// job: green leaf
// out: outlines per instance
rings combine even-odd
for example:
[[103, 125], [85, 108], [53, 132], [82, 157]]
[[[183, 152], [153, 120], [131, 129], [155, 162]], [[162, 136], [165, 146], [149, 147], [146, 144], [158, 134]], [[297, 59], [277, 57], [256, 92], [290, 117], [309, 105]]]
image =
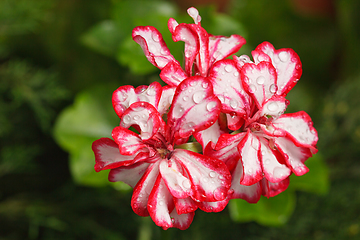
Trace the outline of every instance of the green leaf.
[[120, 29], [115, 23], [114, 21], [110, 20], [106, 20], [99, 23], [94, 26], [86, 33], [81, 37], [81, 41], [88, 47], [96, 51], [105, 55], [115, 57], [119, 47], [119, 43], [124, 39], [124, 33]]
[[229, 202], [229, 207], [230, 215], [234, 221], [241, 222], [255, 221], [262, 225], [273, 226], [280, 226], [286, 223], [286, 222], [293, 212], [295, 205], [295, 193], [287, 190], [276, 196], [271, 198], [261, 197], [258, 203], [254, 204], [250, 204], [244, 200], [240, 199], [234, 199]]
[[308, 168], [309, 168], [309, 172], [302, 176], [298, 176], [292, 175], [290, 177], [290, 185], [288, 190], [299, 190], [318, 194], [323, 195], [328, 193], [330, 185], [329, 178], [329, 173], [328, 168], [323, 159], [321, 154], [317, 152], [313, 157], [308, 159], [305, 163]]
[[107, 174], [106, 170], [97, 174], [94, 169], [94, 155], [91, 148], [93, 141], [102, 137], [111, 137], [111, 133], [113, 128], [118, 125], [119, 120], [112, 108], [111, 100], [112, 92], [117, 88], [114, 86], [101, 85], [78, 94], [73, 105], [65, 109], [59, 116], [56, 122], [54, 130], [54, 137], [60, 146], [70, 154], [70, 168], [74, 181], [80, 184], [95, 186], [108, 185]]

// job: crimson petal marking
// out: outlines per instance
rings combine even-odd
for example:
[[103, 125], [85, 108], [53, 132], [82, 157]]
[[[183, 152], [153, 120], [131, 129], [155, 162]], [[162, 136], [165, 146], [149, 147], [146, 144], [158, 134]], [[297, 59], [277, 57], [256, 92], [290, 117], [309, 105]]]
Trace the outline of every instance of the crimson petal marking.
[[148, 211], [151, 217], [155, 224], [161, 227], [165, 230], [173, 226], [172, 220], [170, 214], [174, 208], [174, 204], [172, 195], [168, 190], [163, 180], [159, 174], [151, 192], [149, 196], [149, 200], [147, 205]]
[[157, 109], [159, 103], [162, 92], [162, 87], [158, 82], [154, 82], [147, 86], [143, 85], [136, 88], [135, 90], [133, 86], [128, 85], [119, 87], [118, 89], [114, 91], [112, 98], [112, 103], [116, 113], [121, 118], [124, 112], [132, 103], [140, 101], [147, 102], [151, 104]]
[[166, 113], [167, 113], [169, 109], [173, 99], [175, 92], [176, 87], [164, 86], [162, 92], [162, 93], [158, 106], [158, 112], [159, 112], [161, 116]]
[[146, 152], [140, 152], [140, 154], [127, 156], [128, 155], [121, 155], [119, 151], [119, 147], [112, 139], [108, 138], [101, 138], [95, 141], [94, 141], [92, 145], [92, 149], [95, 155], [95, 171], [98, 172], [102, 170], [110, 169], [132, 164], [139, 161], [143, 160], [147, 157], [148, 153]]
[[287, 189], [289, 185], [290, 182], [289, 177], [279, 182], [275, 183], [270, 182], [265, 178], [261, 181], [262, 191], [262, 195], [269, 198], [269, 197], [273, 197], [281, 193]]
[[272, 64], [276, 69], [278, 77], [277, 81], [278, 86], [277, 95], [287, 96], [286, 95], [295, 85], [301, 76], [302, 74], [302, 65], [299, 57], [294, 50], [289, 48], [285, 48], [277, 50], [274, 49], [273, 45], [268, 42], [264, 42], [257, 47], [255, 51], [261, 51], [268, 55], [271, 59]]
[[234, 61], [230, 59], [227, 59], [216, 62], [212, 68], [209, 74], [209, 79], [213, 85], [214, 93], [219, 99], [222, 104], [222, 112], [227, 113], [236, 113], [242, 116], [246, 116], [250, 114], [250, 106], [251, 100], [247, 93], [243, 89], [240, 79], [240, 74], [238, 70]]
[[199, 202], [197, 203], [200, 209], [206, 212], [219, 212], [223, 210], [227, 205], [229, 201], [229, 199], [228, 197], [223, 200], [214, 202], [208, 202], [202, 201], [204, 202]]
[[172, 55], [171, 55], [169, 50], [164, 41], [160, 32], [155, 28], [151, 26], [139, 26], [134, 28], [132, 34], [133, 40], [139, 44], [142, 48], [147, 58], [152, 64], [160, 69], [166, 66], [169, 62], [176, 61]]
[[121, 155], [132, 155], [147, 147], [142, 141], [140, 137], [135, 133], [125, 128], [121, 127], [115, 127], [112, 132], [112, 136], [118, 146]]
[[177, 228], [181, 230], [185, 230], [189, 227], [193, 220], [195, 213], [196, 212], [192, 212], [184, 214], [179, 215], [175, 209], [170, 213], [170, 215], [172, 223], [172, 227], [173, 227]]
[[190, 213], [196, 211], [198, 207], [196, 203], [191, 197], [189, 197], [182, 199], [178, 198], [174, 198], [174, 201], [177, 214], [182, 215], [180, 214]]
[[191, 26], [190, 24], [181, 23], [175, 27], [175, 29], [172, 33], [172, 37], [175, 42], [180, 41], [184, 41], [185, 43], [185, 73], [189, 76], [193, 75], [192, 74], [192, 70], [193, 64], [197, 55], [199, 52], [199, 38], [197, 34]]
[[142, 140], [147, 140], [151, 138], [154, 134], [158, 132], [159, 129], [163, 127], [164, 123], [159, 113], [154, 106], [148, 103], [144, 102], [135, 102], [125, 111], [121, 120], [120, 125], [125, 128], [129, 128], [130, 126], [135, 125], [139, 126], [141, 131], [140, 136]]
[[246, 42], [246, 41], [242, 36], [238, 35], [231, 35], [230, 37], [218, 36], [210, 36], [209, 39], [209, 55], [211, 59], [210, 62], [210, 66], [215, 62], [224, 59], [233, 54], [237, 52]]
[[186, 198], [192, 195], [191, 182], [188, 178], [184, 176], [183, 170], [181, 166], [180, 166], [172, 159], [166, 160], [168, 159], [163, 159], [160, 163], [159, 167], [160, 173], [168, 189], [174, 198]]
[[178, 86], [182, 80], [183, 81], [186, 77], [187, 79], [187, 76], [183, 69], [181, 67], [178, 62], [170, 62], [161, 70], [160, 77], [163, 81], [171, 86]]
[[186, 79], [177, 87], [170, 111], [168, 115], [169, 134], [171, 136], [167, 139], [174, 139], [173, 135], [175, 134], [175, 139], [188, 137], [195, 132], [203, 130], [211, 126], [218, 118], [220, 111], [220, 101], [213, 95], [212, 84], [206, 79], [199, 76], [195, 76]]
[[241, 70], [241, 79], [244, 89], [252, 96], [255, 101], [259, 109], [262, 105], [276, 93], [277, 85], [277, 77], [275, 69], [270, 62], [261, 62], [256, 65], [252, 63], [248, 63], [243, 66]]
[[151, 193], [154, 186], [155, 182], [159, 175], [159, 162], [161, 161], [156, 161], [155, 163], [151, 164], [138, 182], [134, 188], [132, 197], [131, 201], [131, 205], [134, 212], [140, 216], [149, 216], [149, 213], [147, 207], [148, 202], [150, 193]]
[[294, 173], [295, 175], [299, 176], [303, 175], [309, 171], [309, 170], [304, 163], [308, 158], [312, 156], [312, 154], [309, 148], [299, 147], [298, 147], [289, 139], [285, 137], [275, 138], [275, 145], [279, 151], [284, 156], [286, 163], [291, 169]]
[[260, 147], [260, 140], [255, 136], [248, 130], [246, 134], [239, 144], [238, 146], [238, 150], [240, 154], [240, 158], [242, 162], [243, 168], [243, 177], [240, 182], [240, 184], [249, 186], [254, 184], [258, 182], [263, 178], [262, 171], [260, 163], [259, 155]]
[[127, 184], [131, 187], [134, 188], [144, 174], [148, 167], [149, 167], [150, 163], [144, 162], [139, 162], [128, 166], [124, 166], [110, 170], [108, 178], [110, 182], [117, 182], [121, 181]]
[[207, 201], [211, 202], [224, 200], [226, 198], [228, 190], [230, 186], [231, 176], [226, 166], [222, 161], [206, 156], [193, 152], [181, 149], [175, 149], [173, 154], [171, 158], [179, 162], [183, 167], [186, 171], [191, 181], [191, 185], [193, 190], [194, 190], [192, 198], [196, 201]]
[[233, 192], [230, 196], [231, 199], [243, 199], [250, 203], [257, 203], [259, 200], [261, 196], [262, 191], [260, 182], [258, 182], [252, 185], [248, 186], [240, 184], [240, 181], [243, 177], [243, 169], [242, 162], [238, 161], [232, 173], [232, 180], [231, 187], [229, 191], [233, 191]]
[[260, 141], [261, 157], [261, 161], [264, 174], [266, 179], [273, 183], [279, 182], [285, 179], [286, 178], [291, 174], [291, 170], [285, 165], [280, 163], [279, 162], [276, 155], [275, 150], [270, 149], [268, 141], [266, 139], [262, 139], [262, 141]]
[[299, 111], [301, 112], [286, 114], [283, 115], [278, 119], [272, 122], [274, 127], [283, 130], [281, 131], [286, 131], [288, 137], [292, 139], [296, 146], [301, 147], [307, 147], [311, 149], [315, 153], [317, 152], [316, 145], [318, 139], [317, 130], [313, 127], [313, 123], [309, 115], [303, 111]]

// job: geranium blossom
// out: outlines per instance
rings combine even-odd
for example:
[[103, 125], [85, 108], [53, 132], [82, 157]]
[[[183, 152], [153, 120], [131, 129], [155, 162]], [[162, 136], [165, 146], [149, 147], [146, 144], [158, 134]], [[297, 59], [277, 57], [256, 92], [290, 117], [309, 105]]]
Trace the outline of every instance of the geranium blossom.
[[[121, 118], [120, 126], [114, 128], [112, 135], [114, 140], [103, 138], [94, 142], [93, 147], [96, 162], [95, 169], [98, 171], [110, 168], [109, 181], [123, 181], [134, 188], [131, 204], [134, 212], [141, 216], [146, 216], [150, 215], [156, 224], [165, 228], [174, 227], [185, 229], [189, 226], [198, 207], [206, 211], [220, 211], [226, 206], [221, 202], [226, 199], [228, 191], [230, 187], [231, 177], [226, 165], [220, 160], [183, 149], [176, 149], [177, 143], [186, 143], [192, 133], [206, 129], [210, 123], [217, 119], [220, 111], [220, 101], [213, 95], [211, 83], [202, 77], [191, 77], [183, 81], [176, 90], [166, 122], [161, 118], [162, 107], [160, 98], [163, 90], [158, 84], [152, 84], [146, 89], [144, 85], [134, 90], [131, 86], [120, 87], [114, 94], [113, 101], [116, 112]], [[140, 134], [128, 130], [132, 125], [139, 130]]]
[[[318, 138], [310, 117], [304, 111], [284, 114], [289, 102], [285, 97], [298, 81], [302, 73], [301, 63], [297, 54], [291, 49], [276, 50], [268, 41], [261, 44], [252, 52], [253, 61], [245, 55], [231, 59], [226, 58], [238, 51], [245, 42], [241, 36], [235, 35], [228, 37], [210, 35], [201, 25], [201, 18], [196, 8], [189, 8], [188, 13], [194, 20], [194, 24], [177, 23], [175, 19], [169, 19], [168, 26], [174, 41], [185, 41], [185, 60], [184, 69], [170, 53], [161, 35], [153, 26], [138, 26], [133, 31], [132, 37], [142, 48], [148, 60], [161, 70], [160, 77], [167, 85], [163, 87], [156, 81], [148, 86], [135, 87], [128, 85], [119, 87], [113, 94], [112, 103], [115, 111], [121, 120], [119, 125], [112, 130], [112, 138], [101, 138], [93, 143], [96, 171], [110, 169], [109, 182], [123, 181], [133, 188], [131, 205], [135, 213], [141, 216], [150, 216], [157, 225], [166, 229], [172, 227], [187, 229], [194, 218], [194, 212], [198, 209], [208, 212], [217, 212], [223, 210], [230, 199], [239, 198], [244, 199], [251, 203], [256, 203], [261, 195], [272, 197], [284, 191], [289, 186], [289, 176], [293, 173], [298, 176], [305, 174], [309, 170], [304, 163], [313, 154], [317, 152], [316, 145]], [[190, 151], [195, 144], [200, 144], [202, 151]], [[193, 135], [197, 142], [189, 141]]]

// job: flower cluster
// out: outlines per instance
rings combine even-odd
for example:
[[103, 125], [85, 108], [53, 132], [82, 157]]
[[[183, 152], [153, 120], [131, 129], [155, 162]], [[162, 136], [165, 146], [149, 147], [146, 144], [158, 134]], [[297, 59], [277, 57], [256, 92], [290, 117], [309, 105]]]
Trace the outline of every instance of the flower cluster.
[[[170, 53], [160, 33], [153, 26], [137, 27], [133, 30], [133, 38], [142, 48], [148, 60], [161, 70], [160, 77], [167, 85], [161, 86], [158, 82], [135, 88], [129, 85], [120, 87], [113, 93], [112, 102], [116, 113], [121, 120], [119, 125], [113, 129], [112, 139], [102, 138], [93, 142], [93, 150], [95, 154], [95, 171], [110, 169], [109, 182], [123, 181], [133, 188], [131, 206], [135, 213], [141, 216], [150, 216], [157, 225], [165, 229], [172, 227], [187, 229], [192, 221], [196, 210], [200, 209], [207, 212], [218, 212], [223, 210], [230, 199], [241, 198], [251, 203], [256, 203], [261, 195], [272, 197], [287, 189], [289, 182], [289, 176], [293, 173], [298, 176], [305, 174], [308, 170], [304, 162], [316, 152], [317, 133], [309, 116], [304, 112], [283, 114], [289, 102], [285, 97], [301, 76], [302, 68], [298, 55], [291, 49], [276, 50], [268, 41], [261, 44], [252, 52], [253, 61], [247, 56], [227, 58], [238, 51], [246, 41], [239, 34], [228, 37], [210, 35], [201, 25], [201, 18], [195, 8], [189, 8], [188, 13], [194, 20], [194, 24], [177, 23], [174, 19], [169, 19], [168, 26], [174, 41], [185, 41], [185, 60], [184, 69]], [[200, 151], [190, 151], [196, 144], [201, 145]]]

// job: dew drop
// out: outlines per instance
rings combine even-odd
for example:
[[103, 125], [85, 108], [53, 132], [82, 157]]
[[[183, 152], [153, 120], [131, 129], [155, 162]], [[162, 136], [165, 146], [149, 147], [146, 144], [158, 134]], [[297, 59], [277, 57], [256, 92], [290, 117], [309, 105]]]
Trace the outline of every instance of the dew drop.
[[156, 93], [154, 88], [152, 87], [150, 87], [148, 88], [146, 93], [148, 94], [146, 95], [153, 96], [156, 94]]
[[248, 168], [248, 172], [250, 175], [253, 171], [253, 169], [251, 167], [249, 170]]
[[191, 183], [189, 179], [185, 179], [182, 183], [183, 187], [186, 189], [190, 189], [191, 185]]
[[210, 102], [206, 105], [206, 109], [209, 111], [212, 111], [216, 106], [216, 102]]
[[199, 91], [195, 93], [194, 93], [193, 97], [193, 101], [197, 104], [201, 102], [205, 97], [205, 93], [203, 91]]
[[132, 118], [135, 120], [139, 120], [140, 118], [140, 116], [138, 115], [136, 115]]
[[275, 84], [271, 84], [269, 88], [269, 90], [271, 93], [275, 93], [277, 90], [277, 86]]
[[265, 164], [268, 164], [266, 165], [270, 164], [270, 159], [266, 159], [265, 162]]
[[189, 85], [193, 87], [197, 85], [197, 82], [195, 81], [190, 81]]
[[183, 102], [184, 100], [185, 102], [189, 100], [189, 97], [188, 96], [184, 96], [183, 98]]
[[231, 65], [226, 65], [225, 67], [225, 71], [229, 73], [233, 71], [233, 66]]
[[171, 218], [171, 222], [174, 224], [175, 223], [175, 219], [173, 218]]
[[226, 198], [227, 192], [228, 191], [224, 188], [222, 187], [220, 187], [216, 189], [213, 194], [214, 194], [214, 198], [215, 200], [220, 201]]
[[126, 95], [128, 94], [119, 92], [117, 96], [118, 96], [118, 97], [121, 102], [126, 100], [128, 96]]
[[269, 111], [273, 112], [277, 110], [279, 106], [278, 105], [276, 102], [271, 102], [267, 107]]
[[175, 105], [173, 112], [175, 118], [177, 118], [181, 117], [184, 111], [184, 108], [183, 107], [179, 105]]
[[209, 182], [209, 178], [205, 177], [204, 178], [203, 176], [202, 181], [205, 183]]
[[130, 123], [131, 122], [131, 118], [130, 115], [125, 115], [123, 118], [123, 122], [126, 124]]
[[231, 99], [230, 102], [230, 106], [234, 109], [236, 109], [238, 106], [238, 101], [234, 99]]
[[280, 61], [285, 62], [287, 62], [288, 61], [290, 56], [289, 55], [287, 52], [283, 51], [284, 52], [280, 52], [278, 56], [279, 56]]
[[209, 174], [210, 177], [213, 178], [216, 176], [216, 173], [213, 171], [212, 170]]
[[235, 77], [238, 77], [239, 76], [239, 72], [237, 71], [235, 71], [234, 74]]
[[209, 84], [208, 82], [203, 82], [202, 85], [203, 88], [206, 89], [208, 88]]
[[257, 84], [261, 85], [264, 84], [265, 80], [265, 77], [261, 76], [259, 76], [256, 80]]
[[251, 84], [249, 86], [249, 91], [250, 93], [254, 93], [257, 89], [255, 85]]
[[163, 206], [164, 205], [164, 201], [162, 200], [160, 200], [159, 203], [160, 206]]

